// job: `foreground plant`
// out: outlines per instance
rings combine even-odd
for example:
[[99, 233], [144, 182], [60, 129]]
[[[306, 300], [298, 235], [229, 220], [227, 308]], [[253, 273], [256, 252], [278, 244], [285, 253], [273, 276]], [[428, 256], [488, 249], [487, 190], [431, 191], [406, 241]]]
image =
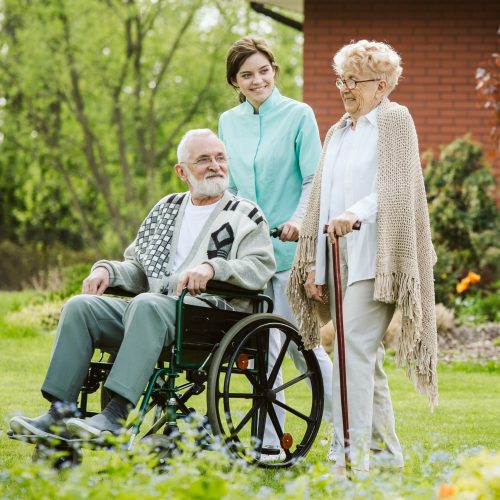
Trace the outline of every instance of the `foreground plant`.
[[471, 456], [464, 456], [459, 460], [460, 466], [452, 473], [449, 483], [441, 484], [438, 490], [438, 500], [450, 498], [459, 499], [496, 499], [500, 498], [500, 455], [486, 450], [481, 450], [478, 454]]
[[19, 464], [0, 472], [0, 499], [24, 498], [28, 500], [90, 498], [103, 499], [122, 498], [200, 500], [243, 498], [301, 500], [305, 498], [365, 498], [383, 499], [410, 498], [446, 498], [445, 493], [451, 498], [498, 498], [500, 494], [500, 458], [489, 451], [470, 451], [460, 459], [457, 467], [456, 455], [440, 450], [438, 442], [430, 451], [416, 445], [406, 456], [409, 471], [399, 472], [384, 469], [381, 462], [368, 476], [347, 481], [335, 481], [332, 463], [323, 461], [313, 464], [303, 463], [289, 469], [274, 471], [257, 469], [240, 460], [235, 460], [221, 443], [213, 443], [211, 452], [199, 448], [199, 433], [194, 426], [186, 429], [177, 449], [162, 460], [146, 444], [140, 443], [132, 453], [125, 448], [126, 436], [116, 438], [115, 447], [112, 451], [93, 452], [93, 456], [86, 455], [82, 466], [56, 471], [43, 463]]

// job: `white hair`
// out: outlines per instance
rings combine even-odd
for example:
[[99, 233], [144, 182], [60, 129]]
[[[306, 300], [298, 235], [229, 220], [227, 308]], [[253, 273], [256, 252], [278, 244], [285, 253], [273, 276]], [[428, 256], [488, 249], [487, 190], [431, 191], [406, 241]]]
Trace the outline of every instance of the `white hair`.
[[178, 163], [187, 163], [187, 145], [190, 139], [197, 136], [212, 135], [217, 138], [217, 135], [211, 130], [207, 128], [197, 129], [190, 130], [184, 135], [179, 143], [177, 150], [177, 155]]
[[350, 43], [341, 48], [335, 55], [333, 59], [333, 67], [337, 75], [341, 76], [350, 71], [359, 73], [368, 72], [375, 77], [383, 79], [387, 82], [387, 95], [395, 88], [403, 71], [401, 65], [401, 58], [397, 52], [388, 44], [381, 42], [362, 40]]

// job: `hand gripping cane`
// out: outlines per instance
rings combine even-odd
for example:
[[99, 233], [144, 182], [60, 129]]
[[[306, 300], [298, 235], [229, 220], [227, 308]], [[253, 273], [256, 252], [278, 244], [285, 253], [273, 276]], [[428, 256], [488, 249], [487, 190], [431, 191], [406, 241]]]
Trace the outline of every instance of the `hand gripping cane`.
[[[347, 394], [345, 351], [342, 301], [342, 289], [340, 269], [339, 240], [339, 236], [335, 235], [335, 244], [332, 243], [332, 251], [333, 269], [334, 285], [337, 339], [339, 364], [340, 391], [343, 429], [344, 439], [345, 461], [346, 470], [350, 470], [349, 443], [348, 401]], [[358, 221], [353, 226], [353, 230], [359, 230], [362, 224]], [[327, 234], [329, 225], [325, 225], [322, 233]]]

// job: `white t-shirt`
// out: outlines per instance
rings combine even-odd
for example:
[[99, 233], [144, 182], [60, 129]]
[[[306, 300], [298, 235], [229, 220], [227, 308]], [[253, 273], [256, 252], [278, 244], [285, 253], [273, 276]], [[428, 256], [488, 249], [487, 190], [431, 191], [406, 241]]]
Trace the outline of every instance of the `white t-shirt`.
[[218, 201], [212, 204], [199, 206], [193, 205], [190, 194], [189, 199], [187, 203], [182, 221], [174, 260], [171, 272], [175, 272], [182, 264], [190, 253], [194, 243], [200, 234], [203, 227], [218, 203]]

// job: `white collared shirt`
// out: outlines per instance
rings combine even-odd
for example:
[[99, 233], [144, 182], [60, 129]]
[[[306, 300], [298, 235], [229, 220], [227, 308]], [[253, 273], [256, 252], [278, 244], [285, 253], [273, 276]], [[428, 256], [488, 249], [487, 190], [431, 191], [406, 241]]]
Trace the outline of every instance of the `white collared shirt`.
[[[320, 229], [334, 217], [348, 211], [355, 213], [362, 223], [360, 231], [354, 231], [346, 236], [348, 264], [348, 285], [361, 280], [371, 279], [375, 277], [377, 199], [376, 186], [378, 129], [377, 120], [378, 106], [369, 113], [359, 118], [354, 130], [351, 125], [353, 123], [349, 119], [346, 127], [337, 131], [330, 141], [326, 152], [322, 182], [322, 194], [320, 220]], [[316, 284], [325, 284], [325, 236], [318, 239], [316, 266]]]

